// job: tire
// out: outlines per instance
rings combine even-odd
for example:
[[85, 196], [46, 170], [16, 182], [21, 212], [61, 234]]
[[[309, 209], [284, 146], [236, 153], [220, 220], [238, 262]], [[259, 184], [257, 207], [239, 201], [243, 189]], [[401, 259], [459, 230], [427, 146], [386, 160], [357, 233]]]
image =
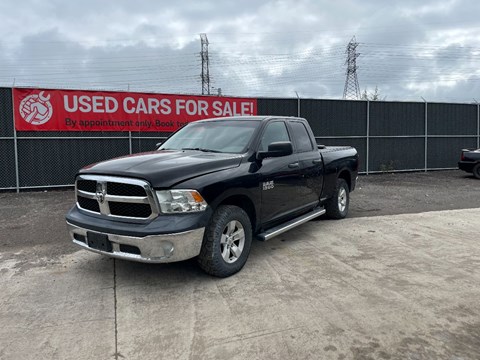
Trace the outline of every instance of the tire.
[[473, 171], [472, 172], [475, 177], [475, 178], [480, 179], [480, 163], [478, 163], [473, 167]]
[[218, 277], [227, 277], [236, 273], [242, 269], [246, 262], [250, 251], [252, 239], [252, 231], [250, 219], [245, 211], [237, 206], [228, 205], [218, 206], [207, 226], [198, 260], [200, 267], [208, 274]]
[[327, 217], [333, 219], [342, 219], [346, 217], [348, 213], [349, 207], [349, 187], [344, 179], [339, 178], [337, 180], [335, 189], [332, 197], [327, 202], [325, 208]]

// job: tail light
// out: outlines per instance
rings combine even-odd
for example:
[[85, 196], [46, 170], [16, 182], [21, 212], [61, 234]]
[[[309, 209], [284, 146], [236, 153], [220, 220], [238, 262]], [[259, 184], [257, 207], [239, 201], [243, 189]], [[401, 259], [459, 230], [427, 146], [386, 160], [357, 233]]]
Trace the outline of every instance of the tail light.
[[462, 150], [461, 157], [461, 161], [464, 161], [465, 159], [464, 153]]

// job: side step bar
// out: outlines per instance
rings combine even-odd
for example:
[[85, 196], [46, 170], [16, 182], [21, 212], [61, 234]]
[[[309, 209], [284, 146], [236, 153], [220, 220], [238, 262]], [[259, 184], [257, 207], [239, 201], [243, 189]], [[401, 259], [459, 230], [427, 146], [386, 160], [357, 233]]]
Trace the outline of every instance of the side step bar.
[[320, 208], [312, 211], [299, 217], [289, 221], [276, 227], [270, 229], [264, 232], [257, 235], [256, 238], [262, 241], [266, 241], [272, 239], [272, 238], [309, 221], [310, 220], [325, 214], [326, 210], [324, 208]]

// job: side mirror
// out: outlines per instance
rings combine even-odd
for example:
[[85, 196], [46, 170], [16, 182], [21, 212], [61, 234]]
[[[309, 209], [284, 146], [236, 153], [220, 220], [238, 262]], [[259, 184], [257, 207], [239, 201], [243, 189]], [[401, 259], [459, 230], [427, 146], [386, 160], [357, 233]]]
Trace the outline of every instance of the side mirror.
[[268, 145], [268, 151], [261, 151], [257, 153], [257, 159], [261, 160], [265, 158], [272, 157], [279, 157], [291, 155], [293, 151], [292, 143], [288, 141], [284, 141], [280, 142], [274, 142]]
[[155, 148], [157, 151], [163, 143], [163, 140], [162, 142], [156, 143]]

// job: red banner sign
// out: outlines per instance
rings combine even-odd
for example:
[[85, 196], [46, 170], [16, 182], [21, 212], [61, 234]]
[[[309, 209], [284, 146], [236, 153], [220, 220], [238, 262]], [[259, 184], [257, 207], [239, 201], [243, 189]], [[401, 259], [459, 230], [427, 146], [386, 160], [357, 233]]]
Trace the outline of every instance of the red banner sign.
[[227, 116], [250, 115], [257, 115], [257, 99], [222, 97], [134, 93], [36, 89], [15, 89], [13, 91], [14, 102], [15, 124], [16, 129], [20, 131], [147, 131], [172, 132], [189, 122], [201, 119]]

